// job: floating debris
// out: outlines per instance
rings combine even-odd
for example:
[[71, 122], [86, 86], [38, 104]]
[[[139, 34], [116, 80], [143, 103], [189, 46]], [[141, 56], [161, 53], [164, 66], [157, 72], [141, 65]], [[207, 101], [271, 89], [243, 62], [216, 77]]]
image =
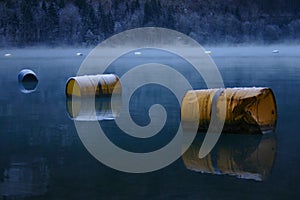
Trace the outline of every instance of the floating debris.
[[271, 52], [273, 53], [279, 53], [279, 50], [276, 49]]
[[7, 53], [3, 55], [5, 56], [3, 57], [11, 57], [13, 55], [9, 53]]
[[133, 53], [136, 55], [141, 55], [142, 53], [138, 51]]

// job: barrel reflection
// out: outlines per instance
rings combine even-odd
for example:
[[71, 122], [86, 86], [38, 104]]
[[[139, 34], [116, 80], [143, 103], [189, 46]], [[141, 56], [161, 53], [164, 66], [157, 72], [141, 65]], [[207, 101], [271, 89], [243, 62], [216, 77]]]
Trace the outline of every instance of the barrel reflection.
[[[119, 114], [121, 105], [121, 96], [117, 96], [114, 100], [115, 101], [111, 102], [111, 98], [107, 97], [103, 98], [67, 98], [66, 100], [66, 104], [67, 112], [70, 118], [74, 120], [81, 121], [92, 121], [111, 120], [115, 119]], [[114, 104], [114, 111], [112, 108], [112, 103]]]
[[276, 152], [276, 138], [274, 133], [263, 135], [241, 135], [223, 134], [214, 148], [206, 157], [200, 159], [198, 155], [205, 135], [203, 134], [198, 134], [193, 143], [183, 155], [182, 158], [187, 169], [194, 171], [219, 175], [229, 175], [244, 179], [249, 179], [259, 181], [264, 181], [271, 173], [272, 167], [274, 163]]

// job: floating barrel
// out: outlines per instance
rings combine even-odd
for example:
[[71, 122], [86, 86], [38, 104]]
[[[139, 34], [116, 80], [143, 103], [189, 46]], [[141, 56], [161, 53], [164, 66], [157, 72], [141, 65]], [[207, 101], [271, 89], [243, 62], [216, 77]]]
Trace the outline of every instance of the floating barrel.
[[18, 81], [21, 82], [33, 82], [38, 81], [36, 74], [31, 70], [29, 69], [24, 69], [20, 71], [18, 75]]
[[20, 71], [18, 75], [19, 88], [21, 92], [26, 93], [30, 93], [36, 90], [38, 82], [38, 79], [36, 75], [32, 70], [28, 69], [24, 69]]
[[[119, 115], [121, 106], [121, 96], [116, 96], [114, 100], [115, 101], [111, 101], [111, 98], [107, 97], [99, 98], [67, 98], [66, 105], [67, 111], [69, 115], [70, 118], [77, 121], [93, 121], [110, 120], [114, 119]], [[114, 106], [115, 111], [112, 108], [112, 103]]]
[[261, 135], [236, 135], [230, 134], [222, 135], [215, 147], [206, 157], [199, 159], [199, 151], [204, 138], [204, 134], [198, 134], [191, 146], [188, 149], [182, 156], [183, 162], [187, 169], [203, 173], [208, 173], [218, 175], [229, 175], [244, 179], [250, 179], [258, 181], [264, 181], [271, 173], [275, 158], [277, 145], [275, 136], [272, 132], [271, 134]]
[[[181, 120], [184, 125], [183, 127], [198, 126], [198, 131], [207, 131], [210, 122], [212, 105], [214, 102], [217, 106], [225, 105], [220, 102], [226, 103], [226, 115], [223, 132], [232, 133], [265, 133], [269, 131], [273, 131], [275, 128], [277, 116], [276, 105], [275, 98], [271, 89], [269, 88], [228, 88], [222, 90], [221, 94], [219, 89], [195, 90], [188, 91], [183, 98], [181, 110]], [[218, 98], [214, 98], [215, 95], [219, 95]], [[220, 109], [217, 113], [220, 117]], [[217, 99], [215, 102], [212, 99]]]
[[116, 75], [112, 74], [102, 74], [100, 75], [89, 75], [73, 77], [69, 78], [66, 85], [66, 96], [69, 97], [91, 97], [95, 96], [98, 97], [110, 97], [115, 89], [115, 93], [120, 94], [121, 92], [121, 86], [119, 80], [119, 79]]

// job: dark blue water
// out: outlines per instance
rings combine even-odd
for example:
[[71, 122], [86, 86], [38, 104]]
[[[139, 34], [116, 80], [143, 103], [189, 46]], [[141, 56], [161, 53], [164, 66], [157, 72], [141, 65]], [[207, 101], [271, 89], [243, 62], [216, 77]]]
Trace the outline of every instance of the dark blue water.
[[[163, 169], [154, 172], [143, 174], [131, 174], [117, 171], [105, 166], [89, 154], [78, 137], [74, 124], [67, 111], [65, 92], [65, 83], [70, 76], [75, 76], [78, 69], [89, 50], [81, 50], [85, 55], [81, 57], [76, 56], [77, 50], [11, 50], [12, 57], [2, 57], [7, 51], [1, 50], [0, 69], [0, 178], [0, 199], [137, 199], [253, 199], [296, 199], [300, 197], [300, 158], [298, 154], [300, 147], [299, 125], [300, 97], [299, 91], [300, 83], [300, 62], [299, 47], [283, 47], [279, 54], [272, 54], [269, 48], [228, 48], [210, 48], [213, 52], [212, 56], [221, 73], [226, 87], [264, 86], [272, 88], [277, 102], [278, 116], [276, 133], [263, 136], [222, 135], [218, 143], [210, 154], [202, 161], [198, 160], [196, 155], [204, 136], [199, 134], [189, 150], [174, 163]], [[28, 94], [21, 93], [17, 79], [18, 72], [24, 68], [30, 68], [36, 72], [39, 80], [36, 91]], [[137, 147], [136, 141], [120, 142], [123, 136], [110, 138], [116, 143], [130, 150], [139, 150], [129, 147]], [[137, 116], [133, 116], [137, 123], [142, 125], [147, 123], [148, 117], [140, 118], [141, 113], [146, 112], [148, 108], [136, 106], [139, 111]], [[158, 148], [172, 138], [172, 123], [164, 132], [170, 136], [157, 139], [162, 142], [154, 148]], [[131, 101], [138, 102], [145, 92], [139, 89]], [[136, 104], [148, 106], [159, 98], [150, 100], [144, 99], [145, 104]], [[105, 121], [105, 127], [114, 126], [111, 121]], [[168, 98], [163, 103], [167, 104], [174, 101]], [[146, 150], [151, 149], [151, 145], [144, 144]], [[176, 112], [171, 112], [176, 123]], [[148, 92], [155, 94], [152, 86]], [[165, 94], [164, 89], [159, 89]]]

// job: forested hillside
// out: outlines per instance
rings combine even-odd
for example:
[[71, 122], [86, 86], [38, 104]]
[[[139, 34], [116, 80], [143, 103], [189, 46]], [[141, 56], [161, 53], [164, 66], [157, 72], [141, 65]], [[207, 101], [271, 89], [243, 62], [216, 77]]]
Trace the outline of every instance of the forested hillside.
[[0, 0], [0, 46], [54, 45], [74, 45], [87, 46], [96, 44], [113, 34], [136, 27], [155, 26], [170, 28], [185, 33], [203, 44], [244, 43], [276, 43], [290, 41], [299, 42], [300, 28], [300, 0], [175, 0], [104, 0], [100, 1], [90, 0]]

